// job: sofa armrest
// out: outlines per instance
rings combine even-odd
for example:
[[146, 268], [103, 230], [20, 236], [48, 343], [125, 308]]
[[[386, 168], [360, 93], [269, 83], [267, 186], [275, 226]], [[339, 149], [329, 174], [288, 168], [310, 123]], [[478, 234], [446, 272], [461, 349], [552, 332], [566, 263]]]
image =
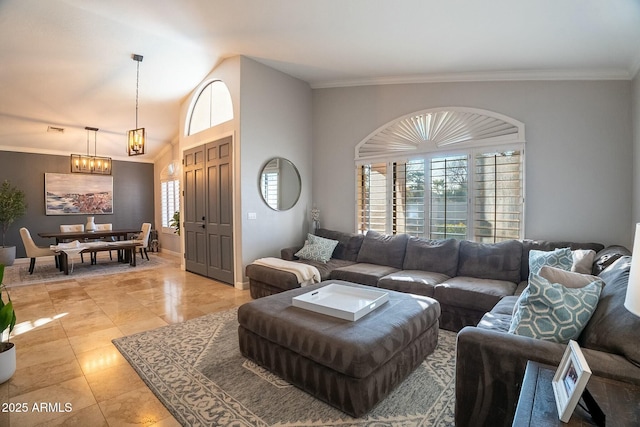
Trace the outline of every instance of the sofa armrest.
[[458, 333], [456, 352], [456, 384], [455, 423], [456, 427], [475, 426], [511, 426], [527, 361], [532, 360], [552, 365], [558, 365], [564, 352], [566, 345], [475, 327], [465, 327]]
[[292, 261], [300, 259], [294, 255], [294, 254], [304, 247], [301, 245], [299, 246], [290, 247], [282, 249], [281, 250], [281, 259]]

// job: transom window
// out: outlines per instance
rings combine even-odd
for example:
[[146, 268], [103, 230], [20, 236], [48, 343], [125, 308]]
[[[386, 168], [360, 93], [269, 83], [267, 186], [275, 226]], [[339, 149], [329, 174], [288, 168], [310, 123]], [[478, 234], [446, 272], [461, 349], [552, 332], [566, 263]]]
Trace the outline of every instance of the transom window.
[[[402, 118], [402, 127], [395, 122], [373, 134], [356, 148], [356, 157], [376, 157], [370, 161], [356, 159], [357, 173], [357, 228], [361, 233], [369, 229], [389, 234], [405, 233], [432, 239], [453, 238], [489, 242], [524, 238], [524, 144], [519, 140], [525, 129], [505, 122], [502, 115], [499, 119], [485, 117], [474, 109], [471, 122], [467, 122], [469, 115], [456, 116], [455, 111], [438, 111], [436, 115], [440, 117], [439, 127], [448, 120], [448, 128], [455, 130], [457, 135], [475, 135], [475, 139], [463, 138], [453, 143], [453, 138], [444, 131], [435, 133], [442, 143], [430, 139], [427, 132], [422, 133], [424, 147], [412, 135], [412, 151], [424, 151], [404, 159], [397, 159], [398, 147], [402, 145], [402, 139], [412, 134], [411, 124], [425, 130], [425, 123], [435, 126], [434, 117], [426, 118], [421, 115]], [[503, 135], [517, 135], [514, 143], [492, 147], [486, 142], [497, 137], [507, 143]], [[473, 123], [483, 122], [486, 129], [501, 129], [502, 135], [493, 132], [483, 133], [491, 136], [483, 140]], [[384, 159], [384, 152], [395, 155], [396, 159]], [[383, 149], [386, 144], [390, 150]]]
[[187, 135], [192, 135], [220, 124], [233, 119], [233, 105], [230, 93], [225, 83], [219, 80], [215, 80], [206, 85], [202, 90], [194, 104], [189, 120]]

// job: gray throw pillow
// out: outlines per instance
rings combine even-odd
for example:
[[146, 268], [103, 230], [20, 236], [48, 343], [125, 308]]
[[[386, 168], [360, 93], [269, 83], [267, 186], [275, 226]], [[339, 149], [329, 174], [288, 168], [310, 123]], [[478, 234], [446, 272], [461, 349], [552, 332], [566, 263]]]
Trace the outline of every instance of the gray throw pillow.
[[454, 239], [438, 240], [431, 240], [423, 238], [413, 237], [409, 237], [403, 266], [403, 270], [418, 270], [441, 273], [451, 277], [455, 276], [457, 271], [458, 263], [459, 241]]
[[367, 263], [390, 266], [395, 268], [402, 269], [408, 237], [406, 234], [390, 235], [381, 234], [370, 229], [366, 234], [358, 255], [357, 262], [362, 263]]

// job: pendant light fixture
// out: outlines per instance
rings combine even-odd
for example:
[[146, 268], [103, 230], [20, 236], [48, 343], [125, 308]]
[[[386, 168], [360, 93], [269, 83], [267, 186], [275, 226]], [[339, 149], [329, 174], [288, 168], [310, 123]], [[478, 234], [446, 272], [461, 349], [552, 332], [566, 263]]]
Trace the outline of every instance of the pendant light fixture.
[[135, 109], [136, 113], [135, 125], [135, 129], [128, 131], [127, 151], [129, 156], [144, 155], [146, 140], [145, 128], [138, 128], [138, 102], [139, 80], [139, 67], [140, 63], [143, 59], [143, 55], [133, 54], [132, 59], [137, 62], [136, 92], [136, 105]]
[[[78, 173], [97, 174], [106, 175], [111, 175], [112, 171], [112, 159], [109, 157], [97, 156], [97, 134], [98, 128], [90, 127], [84, 127], [87, 131], [87, 154], [71, 154], [71, 173]], [[94, 132], [94, 155], [90, 156], [90, 132]]]

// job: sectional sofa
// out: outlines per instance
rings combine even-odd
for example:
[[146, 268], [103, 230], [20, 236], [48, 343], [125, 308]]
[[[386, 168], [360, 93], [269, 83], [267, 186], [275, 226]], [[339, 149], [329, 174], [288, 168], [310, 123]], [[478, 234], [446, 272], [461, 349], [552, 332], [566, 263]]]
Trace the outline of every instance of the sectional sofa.
[[[455, 427], [480, 426], [511, 426], [514, 416], [527, 361], [531, 360], [558, 367], [567, 344], [508, 333], [517, 296], [504, 298], [482, 318], [477, 327], [465, 327], [458, 333], [456, 355], [456, 396]], [[595, 310], [577, 340], [593, 375], [640, 385], [640, 318], [626, 310], [624, 304], [629, 277], [631, 258], [628, 251], [621, 247], [611, 247], [602, 254], [601, 261], [606, 264], [616, 260], [597, 275], [604, 283]], [[640, 406], [629, 408], [630, 414], [635, 414], [636, 420], [640, 420]]]
[[[282, 249], [281, 258], [315, 266], [319, 271], [322, 280], [336, 279], [431, 297], [439, 301], [441, 308], [440, 327], [457, 332], [465, 326], [474, 326], [505, 297], [517, 295], [526, 287], [529, 273], [529, 252], [534, 249], [548, 251], [558, 248], [569, 247], [573, 250], [590, 250], [596, 253], [604, 250], [604, 245], [597, 243], [581, 243], [557, 241], [513, 240], [490, 244], [450, 239], [434, 240], [412, 237], [405, 234], [383, 235], [370, 230], [366, 235], [346, 233], [327, 229], [317, 229], [316, 236], [338, 242], [328, 262], [299, 259], [295, 255], [304, 246]], [[246, 269], [252, 297], [257, 298], [300, 287], [300, 282], [295, 274], [266, 266], [251, 264]], [[587, 268], [590, 272], [608, 259], [605, 255], [589, 259]]]

